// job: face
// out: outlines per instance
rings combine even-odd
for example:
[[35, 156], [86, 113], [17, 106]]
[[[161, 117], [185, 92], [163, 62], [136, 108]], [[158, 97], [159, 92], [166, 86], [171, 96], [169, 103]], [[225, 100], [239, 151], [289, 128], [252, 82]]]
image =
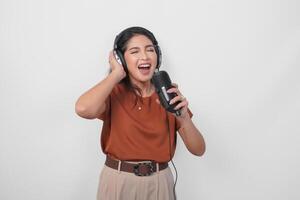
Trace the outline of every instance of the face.
[[128, 41], [126, 49], [124, 53], [124, 57], [127, 64], [129, 75], [129, 77], [134, 83], [139, 82], [149, 82], [151, 79], [157, 65], [157, 54], [156, 54], [154, 46], [150, 39], [143, 35], [137, 35], [135, 36], [134, 36]]

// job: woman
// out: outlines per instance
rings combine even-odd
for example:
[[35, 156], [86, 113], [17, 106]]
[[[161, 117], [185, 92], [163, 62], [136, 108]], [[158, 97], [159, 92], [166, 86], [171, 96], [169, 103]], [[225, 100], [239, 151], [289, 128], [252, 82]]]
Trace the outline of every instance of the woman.
[[176, 144], [177, 130], [188, 149], [193, 155], [202, 156], [205, 150], [205, 143], [201, 134], [191, 120], [192, 113], [188, 110], [188, 103], [178, 89], [176, 84], [166, 92], [178, 94], [169, 102], [176, 105], [175, 109], [181, 112], [180, 116], [167, 112], [160, 104], [151, 79], [156, 68], [160, 67], [161, 57], [160, 49], [154, 36], [148, 29], [140, 27], [131, 27], [121, 32], [115, 39], [114, 49], [109, 56], [110, 72], [106, 78], [80, 96], [76, 103], [76, 113], [80, 116], [87, 119], [93, 119], [97, 118], [103, 121], [101, 137], [101, 147], [106, 156], [106, 161], [100, 176], [97, 200], [110, 200], [120, 199], [129, 200], [133, 199], [158, 200], [176, 199], [173, 189], [174, 183], [172, 173], [168, 165], [174, 155]]

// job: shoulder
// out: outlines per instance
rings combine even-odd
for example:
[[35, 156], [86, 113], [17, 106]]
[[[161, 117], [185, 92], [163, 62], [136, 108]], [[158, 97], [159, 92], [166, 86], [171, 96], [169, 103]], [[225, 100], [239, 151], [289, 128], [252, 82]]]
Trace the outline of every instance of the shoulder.
[[116, 95], [125, 94], [123, 93], [128, 93], [128, 89], [126, 87], [123, 83], [119, 83], [115, 85], [112, 91], [112, 94]]
[[124, 100], [130, 98], [131, 100], [132, 96], [133, 96], [131, 91], [126, 87], [124, 83], [117, 83], [119, 84], [115, 85], [111, 93], [111, 98], [114, 99], [119, 99], [119, 101]]

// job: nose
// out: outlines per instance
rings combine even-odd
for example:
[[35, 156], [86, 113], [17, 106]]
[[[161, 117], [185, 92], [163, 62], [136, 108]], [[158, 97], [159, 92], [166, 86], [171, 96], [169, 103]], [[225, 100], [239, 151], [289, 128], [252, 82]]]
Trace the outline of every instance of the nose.
[[140, 58], [140, 59], [147, 60], [149, 57], [146, 51], [141, 51]]

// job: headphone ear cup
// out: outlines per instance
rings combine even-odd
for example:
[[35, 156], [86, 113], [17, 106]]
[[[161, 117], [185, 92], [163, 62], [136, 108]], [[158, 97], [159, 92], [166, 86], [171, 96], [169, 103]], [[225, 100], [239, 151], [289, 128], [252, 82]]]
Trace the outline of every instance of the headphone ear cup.
[[122, 52], [117, 49], [115, 49], [115, 51], [121, 62], [123, 67], [127, 74], [128, 72], [128, 71], [126, 63], [122, 53], [120, 53]]
[[155, 49], [157, 56], [157, 67], [155, 68], [158, 68], [158, 70], [161, 64], [162, 59], [162, 55], [160, 47], [157, 45], [155, 45]]

